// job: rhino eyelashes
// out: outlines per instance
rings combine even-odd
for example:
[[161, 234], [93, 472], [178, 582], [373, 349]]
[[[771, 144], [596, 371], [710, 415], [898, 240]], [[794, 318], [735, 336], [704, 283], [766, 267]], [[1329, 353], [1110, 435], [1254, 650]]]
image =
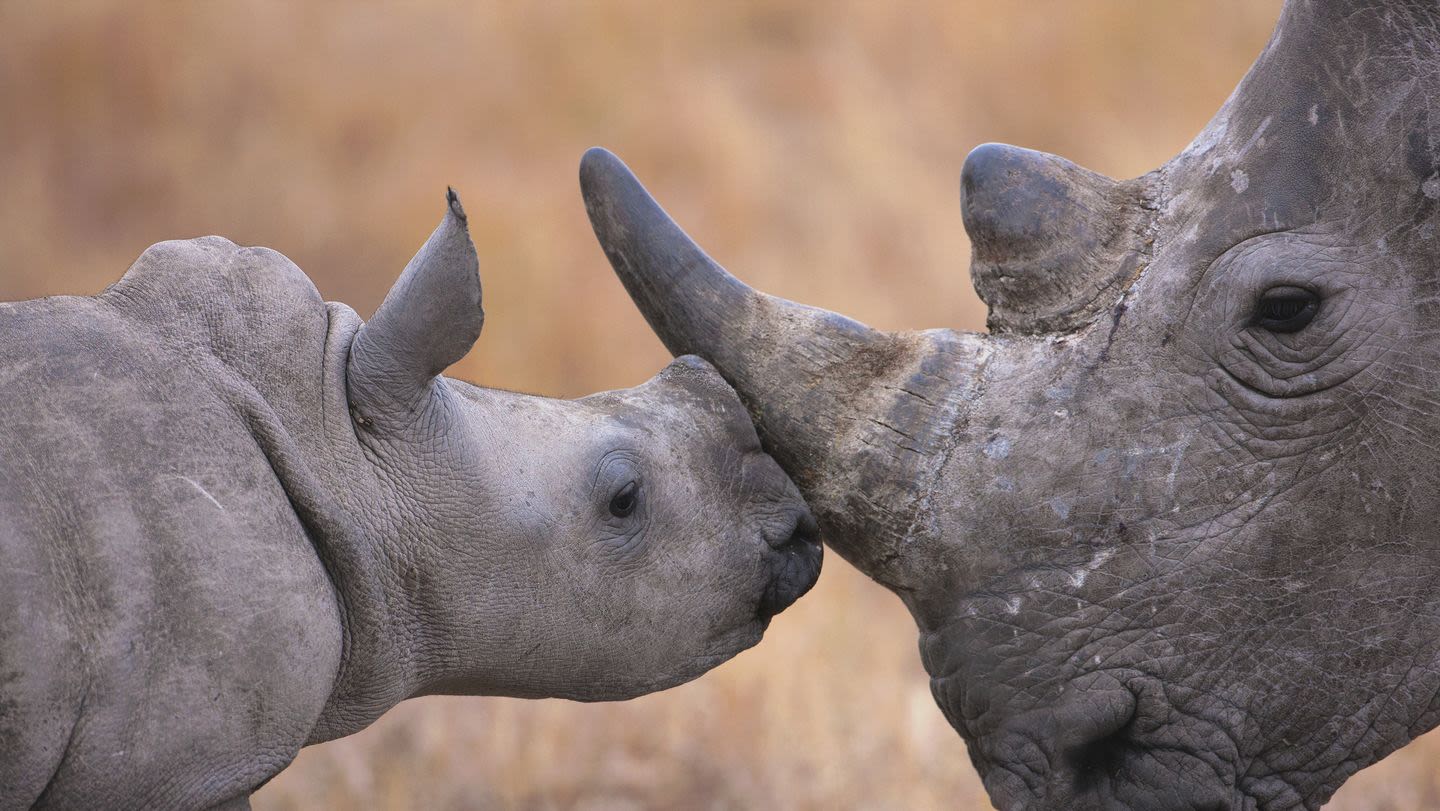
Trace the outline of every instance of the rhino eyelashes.
[[1311, 322], [1319, 310], [1320, 296], [1314, 292], [1300, 287], [1284, 286], [1269, 289], [1262, 294], [1256, 305], [1252, 325], [1276, 333], [1292, 333], [1301, 330]]

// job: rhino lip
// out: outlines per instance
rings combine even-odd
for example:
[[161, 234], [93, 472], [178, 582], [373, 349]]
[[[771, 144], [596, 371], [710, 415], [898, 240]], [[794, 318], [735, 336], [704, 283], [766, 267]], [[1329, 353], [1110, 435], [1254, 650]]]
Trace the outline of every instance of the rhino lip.
[[820, 542], [818, 525], [807, 509], [796, 513], [790, 531], [779, 536], [778, 540], [767, 539], [764, 563], [769, 576], [756, 609], [757, 616], [765, 622], [790, 606], [811, 589], [818, 579], [823, 557], [823, 549]]

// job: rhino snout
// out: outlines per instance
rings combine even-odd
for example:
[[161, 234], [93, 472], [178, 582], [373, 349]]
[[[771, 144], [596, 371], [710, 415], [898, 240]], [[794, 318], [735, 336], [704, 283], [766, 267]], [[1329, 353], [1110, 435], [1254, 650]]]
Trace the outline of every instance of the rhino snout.
[[823, 557], [823, 550], [820, 542], [818, 525], [808, 509], [800, 508], [792, 514], [789, 531], [766, 537], [765, 564], [770, 574], [757, 609], [760, 618], [767, 620], [787, 608], [810, 590], [818, 579]]

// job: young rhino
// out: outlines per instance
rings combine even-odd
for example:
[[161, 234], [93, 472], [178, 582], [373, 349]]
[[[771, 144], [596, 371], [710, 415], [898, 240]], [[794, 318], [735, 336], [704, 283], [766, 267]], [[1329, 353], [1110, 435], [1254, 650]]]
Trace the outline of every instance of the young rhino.
[[290, 762], [301, 746], [354, 733], [409, 696], [443, 693], [621, 700], [691, 680], [758, 641], [770, 618], [811, 588], [821, 565], [815, 525], [793, 484], [765, 453], [738, 397], [705, 362], [682, 357], [642, 386], [566, 402], [481, 388], [439, 375], [477, 340], [483, 321], [477, 260], [454, 192], [446, 216], [367, 324], [345, 305], [323, 302], [307, 277], [281, 254], [213, 237], [151, 246], [120, 281], [100, 295], [0, 304], [0, 808], [246, 808], [249, 794]]

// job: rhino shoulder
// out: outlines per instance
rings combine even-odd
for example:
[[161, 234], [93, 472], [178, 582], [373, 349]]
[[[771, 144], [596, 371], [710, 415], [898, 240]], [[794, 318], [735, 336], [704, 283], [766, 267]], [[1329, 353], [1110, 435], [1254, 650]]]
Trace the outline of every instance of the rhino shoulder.
[[197, 337], [204, 333], [216, 333], [224, 344], [246, 335], [266, 334], [289, 327], [304, 329], [323, 324], [326, 310], [324, 301], [309, 277], [286, 256], [270, 248], [241, 246], [217, 235], [156, 243], [145, 250], [119, 281], [106, 290], [100, 298], [143, 320], [184, 337]]
[[161, 241], [146, 248], [111, 290], [124, 289], [139, 285], [162, 288], [174, 285], [188, 286], [213, 281], [264, 281], [280, 289], [318, 298], [318, 292], [304, 272], [282, 253], [263, 246], [241, 246], [224, 237], [211, 235], [193, 238]]
[[286, 256], [269, 248], [240, 246], [222, 237], [208, 237], [160, 242], [145, 250], [123, 277], [98, 297], [153, 336], [156, 341], [189, 358], [211, 357], [246, 379], [283, 412], [282, 400], [316, 396], [330, 329], [330, 310], [309, 277]]

